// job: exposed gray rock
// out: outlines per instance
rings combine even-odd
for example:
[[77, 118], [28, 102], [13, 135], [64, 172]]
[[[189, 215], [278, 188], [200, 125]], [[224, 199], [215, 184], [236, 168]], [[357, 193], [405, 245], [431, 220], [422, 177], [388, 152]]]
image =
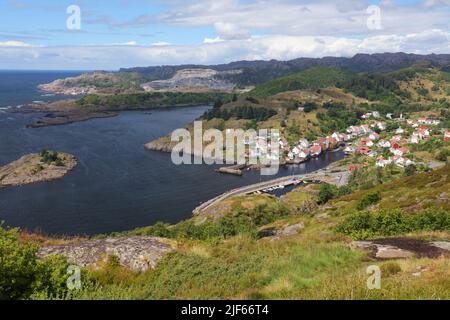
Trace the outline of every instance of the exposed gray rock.
[[383, 245], [377, 245], [377, 247], [376, 258], [383, 259], [401, 259], [410, 258], [414, 256], [414, 253], [410, 251], [398, 248], [398, 247]]
[[402, 249], [391, 245], [387, 245], [377, 244], [371, 241], [354, 241], [351, 246], [364, 250], [373, 251], [375, 255], [375, 258], [380, 259], [399, 259], [410, 258], [414, 256], [414, 253], [408, 250]]
[[279, 232], [280, 235], [287, 236], [297, 234], [302, 228], [303, 230], [305, 226], [303, 222], [300, 222], [300, 223], [288, 226], [287, 226]]
[[450, 251], [450, 242], [443, 241], [440, 241], [436, 242], [432, 242], [431, 245], [441, 249], [443, 250]]
[[429, 269], [425, 267], [421, 266], [417, 266], [416, 268], [416, 272], [415, 272], [411, 274], [415, 277], [420, 277], [423, 273], [428, 271]]
[[69, 261], [83, 267], [94, 267], [100, 262], [106, 261], [109, 256], [116, 256], [121, 264], [137, 272], [144, 272], [150, 268], [154, 268], [159, 260], [172, 250], [171, 246], [162, 242], [162, 238], [148, 237], [122, 237], [118, 238], [111, 238], [85, 241], [83, 242], [58, 246], [52, 246], [41, 248], [38, 255], [41, 258], [51, 255], [62, 255], [67, 257]]
[[198, 68], [196, 69], [185, 69], [177, 71], [175, 75], [171, 79], [163, 80], [157, 80], [144, 84], [141, 86], [145, 91], [164, 90], [177, 91], [201, 89], [206, 90], [213, 90], [232, 91], [235, 86], [235, 84], [223, 78], [225, 76], [240, 74], [242, 70], [218, 71], [211, 69]]
[[278, 229], [274, 227], [266, 227], [259, 230], [259, 236], [263, 238], [271, 238], [271, 240], [278, 240], [283, 238], [289, 236], [297, 234], [300, 230], [305, 228], [305, 226], [303, 222], [302, 222], [292, 225], [286, 225], [279, 229]]

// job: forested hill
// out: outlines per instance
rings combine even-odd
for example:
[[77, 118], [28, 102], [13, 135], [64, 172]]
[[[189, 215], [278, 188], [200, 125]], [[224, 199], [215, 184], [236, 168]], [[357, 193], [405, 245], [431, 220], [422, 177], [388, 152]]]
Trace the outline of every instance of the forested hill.
[[300, 58], [288, 61], [280, 61], [276, 60], [264, 61], [239, 61], [226, 64], [214, 65], [209, 66], [195, 65], [164, 66], [150, 67], [140, 67], [125, 69], [121, 69], [120, 72], [136, 72], [142, 74], [151, 79], [170, 79], [178, 70], [197, 68], [205, 68], [222, 71], [241, 69], [243, 73], [227, 76], [227, 78], [240, 86], [260, 84], [273, 79], [302, 71], [308, 68], [315, 67], [326, 67], [339, 68], [347, 71], [360, 72], [388, 72], [411, 66], [421, 61], [428, 61], [435, 66], [444, 67], [450, 64], [450, 54], [439, 54], [423, 55], [400, 53], [382, 53], [378, 54], [358, 54], [351, 58], [339, 57], [309, 58]]

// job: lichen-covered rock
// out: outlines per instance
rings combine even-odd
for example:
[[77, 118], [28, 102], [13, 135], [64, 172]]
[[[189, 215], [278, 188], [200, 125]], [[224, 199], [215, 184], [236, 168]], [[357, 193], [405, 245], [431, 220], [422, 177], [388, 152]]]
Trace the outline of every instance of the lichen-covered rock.
[[154, 237], [126, 237], [91, 240], [72, 244], [57, 246], [42, 247], [37, 255], [41, 258], [51, 255], [62, 255], [67, 257], [71, 263], [84, 267], [96, 267], [98, 263], [106, 261], [110, 255], [118, 258], [120, 264], [133, 270], [139, 272], [144, 272], [151, 268], [155, 268], [158, 261], [166, 255], [173, 248], [168, 244], [163, 242], [163, 239]]

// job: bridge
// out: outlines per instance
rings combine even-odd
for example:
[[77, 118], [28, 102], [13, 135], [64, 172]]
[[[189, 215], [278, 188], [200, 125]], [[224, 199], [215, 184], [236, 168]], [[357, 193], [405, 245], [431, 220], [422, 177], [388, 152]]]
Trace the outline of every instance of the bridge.
[[299, 184], [303, 182], [310, 183], [326, 183], [338, 185], [338, 186], [346, 184], [348, 176], [345, 172], [332, 173], [325, 170], [320, 170], [313, 173], [301, 175], [295, 175], [283, 177], [268, 181], [246, 186], [231, 190], [205, 202], [193, 210], [193, 215], [200, 215], [215, 205], [223, 201], [232, 197], [252, 194], [256, 192], [279, 186], [285, 187]]

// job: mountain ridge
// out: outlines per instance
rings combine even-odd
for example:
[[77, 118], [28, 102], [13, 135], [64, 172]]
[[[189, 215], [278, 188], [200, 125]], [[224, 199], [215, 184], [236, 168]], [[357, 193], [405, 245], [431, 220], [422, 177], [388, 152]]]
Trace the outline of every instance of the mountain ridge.
[[134, 72], [142, 74], [148, 77], [162, 80], [172, 78], [178, 70], [187, 69], [205, 68], [220, 71], [243, 69], [243, 73], [230, 76], [228, 79], [235, 82], [239, 85], [246, 85], [259, 84], [286, 75], [302, 71], [308, 68], [318, 66], [340, 68], [347, 71], [360, 72], [389, 72], [411, 66], [421, 61], [428, 61], [437, 66], [444, 67], [450, 64], [450, 54], [437, 54], [421, 55], [398, 52], [396, 53], [358, 54], [352, 57], [335, 57], [329, 56], [321, 58], [298, 58], [286, 61], [274, 60], [259, 60], [251, 61], [245, 60], [232, 62], [227, 64], [209, 65], [197, 65], [193, 64], [170, 66], [158, 66], [127, 68], [120, 69], [119, 72]]

